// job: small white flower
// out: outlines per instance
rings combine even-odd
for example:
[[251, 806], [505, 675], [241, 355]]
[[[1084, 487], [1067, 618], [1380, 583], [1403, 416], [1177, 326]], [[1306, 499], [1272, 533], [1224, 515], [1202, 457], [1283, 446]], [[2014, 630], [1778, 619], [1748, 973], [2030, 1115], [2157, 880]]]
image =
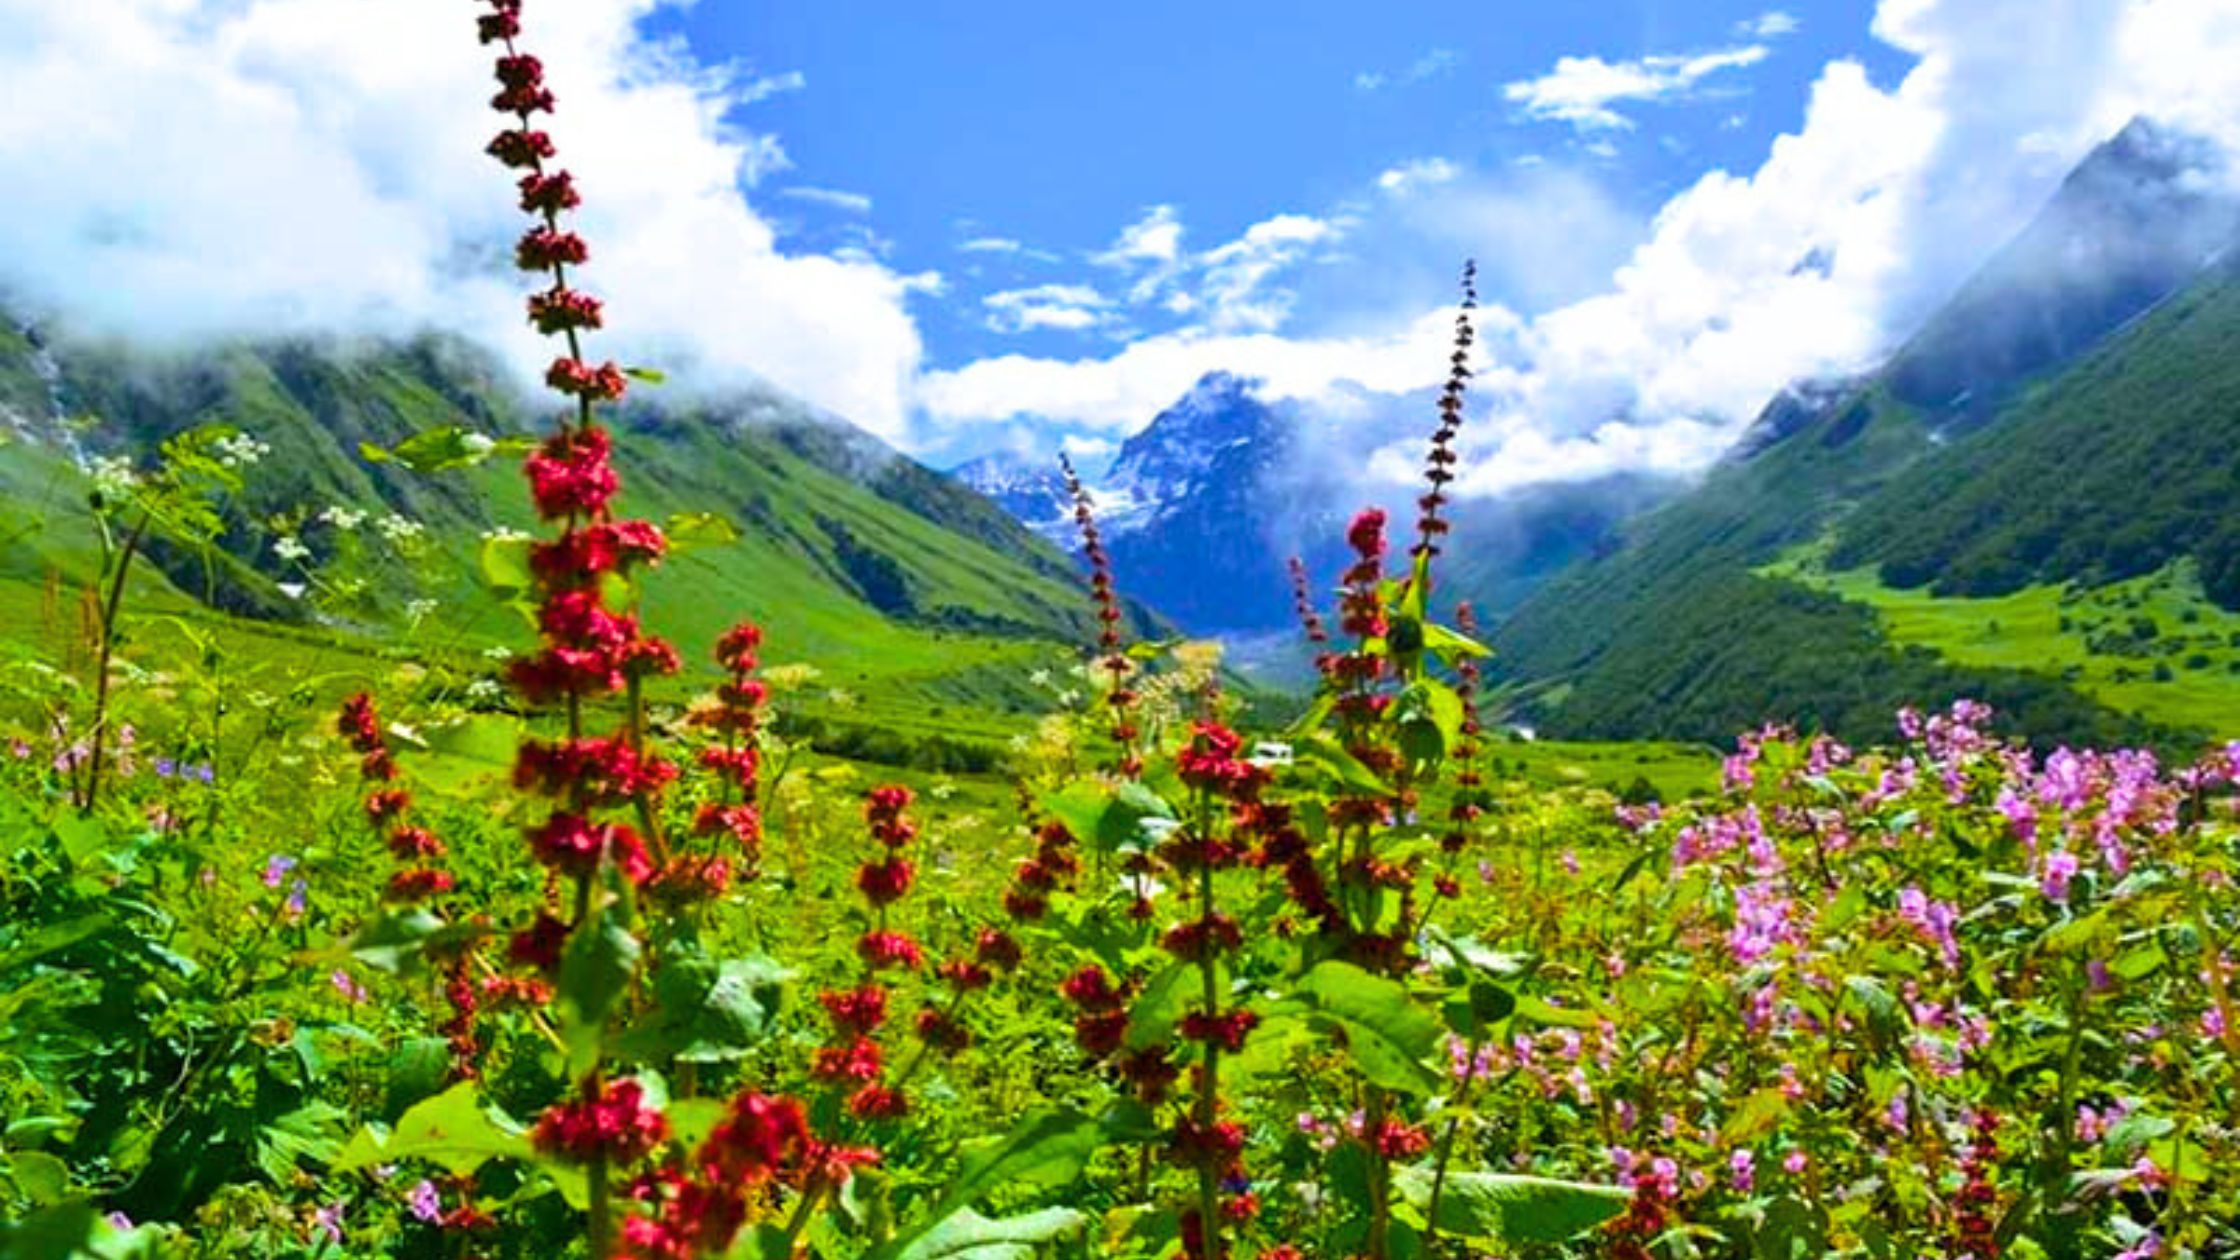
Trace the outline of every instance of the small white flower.
[[420, 598], [409, 601], [404, 608], [408, 618], [415, 622], [422, 620], [434, 613], [438, 606], [438, 601], [428, 598]]
[[496, 645], [484, 649], [481, 654], [486, 659], [494, 661], [503, 661], [510, 660], [514, 654], [512, 648], [502, 645]]
[[375, 524], [377, 530], [389, 543], [398, 544], [418, 539], [424, 532], [424, 527], [421, 523], [391, 512], [378, 519]]
[[128, 457], [108, 456], [96, 456], [90, 463], [88, 471], [96, 489], [104, 498], [119, 498], [137, 484], [139, 480]]
[[1047, 669], [1036, 669], [1029, 676], [1029, 683], [1038, 688], [1048, 687], [1052, 681], [1051, 672]]
[[471, 699], [478, 701], [491, 701], [504, 697], [505, 688], [494, 680], [486, 678], [477, 678], [466, 687], [466, 695]]
[[273, 548], [275, 555], [280, 559], [287, 562], [299, 562], [308, 558], [311, 554], [308, 548], [299, 539], [292, 535], [284, 535], [275, 541]]
[[253, 466], [271, 453], [271, 446], [247, 434], [236, 434], [213, 443], [213, 450], [220, 464], [228, 469], [235, 469]]
[[488, 542], [510, 543], [527, 541], [532, 535], [523, 530], [507, 526], [498, 526], [481, 531], [481, 538]]
[[339, 505], [329, 507], [322, 512], [318, 519], [342, 531], [353, 531], [363, 524], [367, 515], [364, 511], [353, 509]]
[[284, 595], [293, 600], [301, 600], [308, 589], [307, 584], [300, 582], [285, 582], [277, 584], [277, 589]]

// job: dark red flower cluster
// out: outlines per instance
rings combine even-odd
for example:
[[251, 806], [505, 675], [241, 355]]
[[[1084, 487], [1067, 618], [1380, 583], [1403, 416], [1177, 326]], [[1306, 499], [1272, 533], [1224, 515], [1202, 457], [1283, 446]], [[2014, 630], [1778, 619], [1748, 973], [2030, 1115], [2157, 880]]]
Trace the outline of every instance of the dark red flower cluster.
[[1099, 627], [1097, 666], [1110, 677], [1105, 702], [1110, 711], [1110, 732], [1118, 748], [1115, 770], [1125, 778], [1140, 776], [1143, 763], [1136, 743], [1141, 733], [1133, 714], [1139, 697], [1129, 684], [1137, 668], [1125, 651], [1123, 631], [1124, 612], [1114, 582], [1110, 556], [1102, 542], [1091, 497], [1067, 456], [1061, 454], [1060, 463], [1082, 545], [1082, 555], [1090, 569], [1092, 593]]
[[616, 1166], [635, 1162], [668, 1138], [668, 1124], [660, 1112], [647, 1105], [642, 1086], [637, 1081], [626, 1079], [595, 1087], [588, 1084], [582, 1095], [549, 1108], [543, 1113], [531, 1134], [532, 1143], [539, 1152], [574, 1164], [603, 1159]]
[[747, 1091], [733, 1097], [725, 1115], [685, 1164], [658, 1167], [633, 1182], [628, 1197], [644, 1210], [624, 1221], [619, 1255], [634, 1260], [682, 1260], [728, 1253], [748, 1216], [750, 1203], [769, 1185], [784, 1185], [811, 1196], [843, 1187], [857, 1167], [878, 1162], [876, 1150], [830, 1144], [815, 1138], [800, 1101]]
[[1061, 995], [1081, 1010], [1075, 1021], [1076, 1043], [1094, 1059], [1104, 1060], [1119, 1050], [1124, 1040], [1127, 1026], [1127, 990], [1114, 984], [1103, 968], [1092, 965], [1069, 976], [1060, 986]]
[[1344, 917], [1314, 859], [1313, 847], [1305, 833], [1298, 827], [1289, 805], [1261, 801], [1252, 806], [1240, 820], [1240, 828], [1260, 841], [1252, 860], [1257, 867], [1281, 871], [1287, 897], [1325, 933], [1336, 935], [1346, 927]]
[[[865, 796], [864, 817], [869, 832], [882, 856], [861, 866], [855, 881], [875, 922], [858, 940], [857, 951], [865, 972], [857, 989], [827, 991], [819, 997], [834, 1027], [833, 1037], [814, 1059], [813, 1074], [830, 1083], [852, 1087], [846, 1106], [858, 1119], [889, 1119], [908, 1113], [908, 1100], [900, 1089], [882, 1080], [883, 1050], [874, 1035], [885, 1022], [891, 992], [878, 977], [887, 968], [918, 969], [924, 962], [923, 950], [909, 935], [888, 928], [888, 911], [910, 890], [915, 868], [904, 854], [919, 832], [906, 812], [913, 799], [908, 788], [892, 784], [873, 789]], [[752, 668], [756, 636], [744, 635], [727, 640], [722, 651], [731, 662]]]
[[[453, 876], [433, 863], [445, 855], [445, 847], [431, 831], [402, 821], [412, 802], [410, 794], [401, 788], [382, 786], [371, 790], [365, 800], [365, 814], [379, 841], [403, 865], [388, 882], [385, 897], [392, 902], [417, 903], [454, 887]], [[361, 692], [346, 698], [338, 718], [337, 731], [358, 755], [361, 779], [373, 784], [392, 784], [400, 772], [382, 730], [371, 695]]]
[[596, 368], [575, 358], [563, 357], [554, 361], [546, 374], [546, 383], [557, 392], [598, 401], [612, 401], [620, 399], [627, 390], [626, 376], [618, 365], [610, 361]]
[[1047, 911], [1049, 894], [1061, 886], [1069, 885], [1079, 872], [1079, 860], [1075, 853], [1075, 841], [1069, 830], [1057, 820], [1048, 820], [1035, 831], [1035, 852], [1017, 866], [1003, 900], [1005, 910], [1014, 919], [1027, 923], [1040, 919]]
[[2000, 1156], [1997, 1134], [1997, 1114], [1985, 1108], [1973, 1117], [1971, 1139], [1962, 1167], [1963, 1184], [1954, 1197], [1954, 1246], [1951, 1255], [1957, 1260], [1996, 1260], [2002, 1253], [1998, 1238], [1999, 1198], [1995, 1180]]
[[[1483, 675], [1475, 658], [1465, 655], [1456, 664], [1456, 693], [1463, 707], [1458, 741], [1447, 757], [1456, 768], [1455, 793], [1448, 811], [1449, 828], [1441, 835], [1441, 848], [1450, 860], [1448, 882], [1452, 884], [1452, 862], [1467, 846], [1473, 826], [1484, 816], [1484, 780], [1480, 761], [1482, 728], [1476, 695]], [[1467, 637], [1475, 638], [1478, 628], [1473, 606], [1465, 601], [1456, 608], [1457, 629]], [[1452, 897], [1455, 893], [1442, 886], [1441, 895]]]
[[1467, 382], [1472, 374], [1467, 364], [1475, 338], [1473, 315], [1477, 305], [1475, 260], [1465, 263], [1461, 283], [1463, 297], [1456, 319], [1449, 373], [1438, 402], [1439, 422], [1430, 444], [1425, 466], [1426, 492], [1419, 500], [1418, 540], [1411, 553], [1424, 563], [1420, 574], [1428, 596], [1429, 560], [1439, 553], [1438, 541], [1451, 527], [1439, 514], [1447, 499], [1447, 487], [1455, 480], [1458, 457], [1452, 445], [1463, 419]]
[[1193, 723], [1191, 738], [1177, 756], [1177, 770], [1184, 783], [1191, 787], [1231, 801], [1250, 802], [1269, 781], [1268, 771], [1239, 756], [1243, 750], [1243, 736], [1218, 722], [1200, 719]]
[[1252, 1011], [1239, 1008], [1224, 1014], [1215, 1014], [1200, 1010], [1189, 1011], [1180, 1023], [1180, 1032], [1184, 1039], [1217, 1046], [1231, 1053], [1241, 1051], [1246, 1037], [1260, 1023], [1259, 1016]]
[[718, 734], [722, 743], [702, 749], [698, 763], [715, 776], [720, 788], [715, 798], [702, 802], [695, 815], [694, 833], [702, 837], [726, 837], [743, 856], [744, 865], [750, 874], [758, 867], [761, 851], [762, 827], [759, 807], [760, 731], [768, 687], [757, 678], [762, 630], [752, 621], [741, 621], [724, 634], [715, 647], [715, 658], [730, 676], [716, 691], [713, 704], [694, 711], [691, 723]]

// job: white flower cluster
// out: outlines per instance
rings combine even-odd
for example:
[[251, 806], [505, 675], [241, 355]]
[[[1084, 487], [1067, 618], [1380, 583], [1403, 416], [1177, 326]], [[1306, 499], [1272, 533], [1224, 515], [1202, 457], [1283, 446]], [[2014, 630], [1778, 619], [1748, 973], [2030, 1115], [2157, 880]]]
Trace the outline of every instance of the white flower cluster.
[[472, 681], [466, 688], [466, 694], [469, 698], [479, 702], [489, 702], [503, 698], [506, 693], [505, 687], [497, 681], [487, 678], [479, 678]]
[[414, 623], [422, 620], [434, 613], [439, 605], [437, 600], [429, 598], [418, 598], [408, 602], [405, 607], [406, 616]]
[[363, 524], [367, 516], [365, 512], [339, 505], [327, 507], [320, 513], [317, 519], [345, 532], [353, 531]]
[[424, 532], [424, 526], [419, 522], [391, 512], [375, 520], [375, 528], [391, 544], [401, 544], [418, 539]]
[[128, 457], [117, 456], [97, 456], [92, 459], [88, 470], [96, 491], [105, 498], [120, 498], [140, 481]]
[[514, 543], [527, 541], [532, 537], [527, 531], [508, 526], [497, 526], [481, 532], [481, 538], [486, 541], [500, 543]]
[[307, 559], [311, 554], [309, 548], [296, 537], [292, 535], [283, 535], [275, 541], [273, 548], [275, 555], [283, 561], [293, 563]]
[[245, 433], [238, 433], [214, 442], [212, 449], [222, 467], [237, 469], [253, 466], [272, 453], [272, 449], [268, 444]]
[[481, 654], [486, 659], [494, 661], [505, 661], [511, 659], [514, 654], [512, 648], [502, 645], [495, 645], [484, 649]]

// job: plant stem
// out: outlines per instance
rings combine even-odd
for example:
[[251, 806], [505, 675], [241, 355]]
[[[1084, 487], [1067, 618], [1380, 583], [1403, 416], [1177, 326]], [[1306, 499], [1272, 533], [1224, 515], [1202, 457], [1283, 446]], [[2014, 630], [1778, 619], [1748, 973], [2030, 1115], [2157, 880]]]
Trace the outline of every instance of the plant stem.
[[117, 623], [127, 579], [134, 556], [152, 520], [152, 514], [144, 511], [119, 551], [98, 626], [100, 638], [96, 670], [96, 696], [92, 726], [89, 736], [91, 747], [86, 785], [79, 806], [81, 814], [90, 814], [95, 807], [104, 760], [111, 670]]
[[1464, 1107], [1477, 1077], [1476, 1066], [1483, 1038], [1474, 1037], [1468, 1042], [1464, 1078], [1452, 1103], [1458, 1113], [1449, 1120], [1440, 1142], [1426, 1214], [1424, 1248], [1426, 1255], [1435, 1254], [1441, 1198], [1454, 1144], [1463, 1116], [1458, 1112]]

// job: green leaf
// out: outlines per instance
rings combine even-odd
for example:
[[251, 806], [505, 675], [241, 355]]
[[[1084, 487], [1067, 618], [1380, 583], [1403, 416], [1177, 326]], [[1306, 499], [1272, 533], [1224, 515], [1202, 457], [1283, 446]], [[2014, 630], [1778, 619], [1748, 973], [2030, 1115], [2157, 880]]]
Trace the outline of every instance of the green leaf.
[[510, 777], [523, 727], [517, 718], [498, 714], [478, 714], [444, 725], [424, 728], [420, 734], [430, 754], [402, 759], [415, 779], [442, 793], [457, 794], [485, 784], [495, 778]]
[[624, 375], [629, 378], [646, 384], [658, 386], [667, 382], [666, 373], [658, 369], [644, 366], [627, 366], [622, 369]]
[[415, 908], [386, 915], [365, 926], [348, 942], [347, 949], [349, 954], [375, 969], [391, 973], [399, 971], [409, 959], [416, 957], [425, 943], [444, 924], [432, 912]]
[[333, 1171], [346, 1172], [411, 1158], [425, 1159], [458, 1176], [469, 1173], [491, 1158], [527, 1159], [533, 1154], [529, 1141], [516, 1125], [501, 1122], [477, 1102], [474, 1081], [461, 1081], [437, 1096], [411, 1106], [387, 1134], [370, 1125], [354, 1136], [333, 1163]]
[[1037, 794], [1037, 806], [1063, 824], [1076, 840], [1108, 852], [1151, 847], [1159, 823], [1175, 818], [1174, 808], [1149, 787], [1131, 782], [1114, 789], [1096, 783], [1079, 782], [1057, 791]]
[[738, 1060], [766, 1036], [781, 1006], [788, 971], [774, 960], [763, 956], [718, 961], [701, 956], [688, 955], [666, 959], [654, 976], [655, 1012], [652, 1021], [633, 1029], [620, 1048], [632, 1057], [651, 1060], [667, 1057], [686, 1062], [712, 1063]]
[[707, 547], [736, 543], [742, 536], [735, 524], [727, 517], [712, 512], [679, 512], [671, 515], [663, 526], [670, 555], [679, 555]]
[[1460, 657], [1488, 658], [1492, 656], [1491, 649], [1444, 625], [1427, 622], [1423, 627], [1425, 645], [1443, 661], [1451, 665]]
[[1600, 1018], [1590, 1010], [1556, 1006], [1541, 997], [1530, 995], [1518, 995], [1516, 1015], [1545, 1026], [1590, 1030], [1599, 1027]]
[[413, 1037], [402, 1041], [391, 1054], [383, 1108], [384, 1116], [393, 1121], [415, 1104], [437, 1093], [444, 1087], [452, 1065], [451, 1047], [446, 1039], [433, 1037]]
[[[1623, 1188], [1527, 1176], [1449, 1171], [1443, 1186], [1436, 1225], [1443, 1232], [1512, 1245], [1563, 1242], [1622, 1214], [1631, 1200], [1631, 1192]], [[1427, 1211], [1434, 1174], [1425, 1167], [1397, 1169], [1396, 1182], [1406, 1202]]]
[[1144, 987], [1130, 1008], [1124, 1044], [1128, 1050], [1141, 1050], [1169, 1040], [1175, 1026], [1184, 1015], [1194, 989], [1200, 978], [1196, 964], [1177, 960], [1155, 975]]
[[498, 535], [484, 538], [478, 553], [478, 570], [484, 585], [500, 598], [510, 598], [526, 592], [533, 586], [534, 578], [529, 562], [531, 539]]
[[259, 1167], [276, 1185], [286, 1188], [294, 1182], [303, 1159], [322, 1164], [331, 1163], [343, 1148], [347, 1112], [332, 1104], [314, 1101], [283, 1115], [260, 1129], [255, 1156]]
[[571, 1075], [580, 1075], [597, 1059], [603, 1043], [606, 1020], [636, 970], [642, 947], [629, 928], [627, 912], [619, 901], [611, 903], [570, 936], [561, 961], [556, 986], [562, 1036], [568, 1046]]
[[1098, 1148], [1102, 1135], [1097, 1121], [1070, 1109], [1032, 1115], [1004, 1138], [969, 1155], [944, 1195], [926, 1216], [887, 1245], [870, 1253], [881, 1260], [966, 1253], [950, 1251], [921, 1252], [916, 1245], [956, 1236], [937, 1232], [953, 1218], [978, 1220], [968, 1212], [971, 1205], [1000, 1190], [1012, 1193], [1053, 1190], [1071, 1184]]
[[992, 1221], [968, 1210], [958, 1213], [896, 1254], [893, 1260], [1034, 1260], [1044, 1244], [1081, 1231], [1088, 1219], [1082, 1212], [1070, 1208], [1051, 1208]]
[[1722, 1144], [1729, 1146], [1748, 1145], [1774, 1130], [1790, 1110], [1790, 1099], [1779, 1089], [1764, 1089], [1749, 1095], [1733, 1110], [1720, 1130]]
[[360, 443], [360, 456], [372, 463], [397, 462], [415, 473], [428, 474], [472, 467], [498, 454], [518, 454], [530, 448], [527, 440], [520, 438], [497, 439], [458, 425], [444, 425], [422, 431], [386, 450], [370, 443]]
[[1415, 1093], [1430, 1093], [1439, 1086], [1439, 1075], [1427, 1064], [1436, 1050], [1442, 1029], [1439, 1019], [1398, 982], [1374, 975], [1352, 964], [1333, 961], [1317, 965], [1300, 981], [1300, 992], [1313, 1001], [1318, 1015], [1336, 1024], [1345, 1036], [1347, 1051], [1368, 1081], [1381, 1087]]
[[1346, 751], [1329, 734], [1317, 732], [1303, 736], [1294, 745], [1294, 763], [1319, 772], [1335, 785], [1350, 793], [1369, 795], [1390, 795], [1391, 788], [1363, 763]]

